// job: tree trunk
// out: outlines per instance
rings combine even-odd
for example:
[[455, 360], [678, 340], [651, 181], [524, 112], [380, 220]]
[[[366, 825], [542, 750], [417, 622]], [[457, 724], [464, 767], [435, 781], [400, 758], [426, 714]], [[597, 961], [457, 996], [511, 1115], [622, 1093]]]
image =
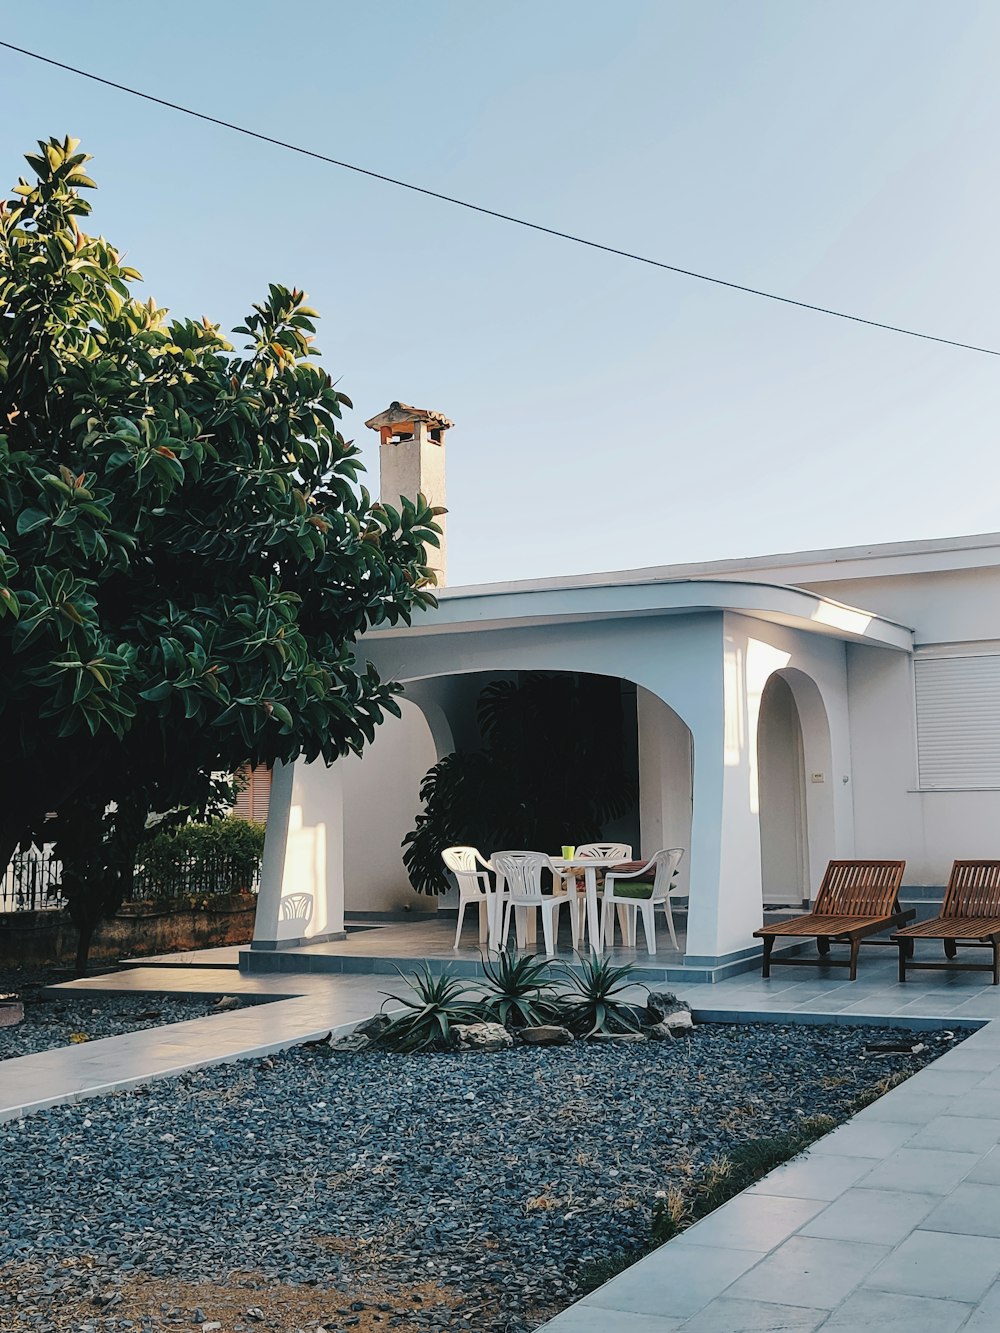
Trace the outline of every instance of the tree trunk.
[[78, 938], [74, 969], [74, 978], [86, 977], [92, 940], [98, 921], [90, 920], [78, 927]]

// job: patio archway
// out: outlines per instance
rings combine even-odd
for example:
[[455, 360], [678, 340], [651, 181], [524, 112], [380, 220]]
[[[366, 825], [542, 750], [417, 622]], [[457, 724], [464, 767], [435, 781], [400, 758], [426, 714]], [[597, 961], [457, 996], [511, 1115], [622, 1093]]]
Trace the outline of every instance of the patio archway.
[[786, 668], [776, 671], [767, 679], [761, 699], [756, 736], [762, 891], [764, 904], [798, 906], [809, 899], [817, 886], [827, 861], [834, 855], [833, 781], [830, 732], [826, 709], [817, 683], [799, 668]]

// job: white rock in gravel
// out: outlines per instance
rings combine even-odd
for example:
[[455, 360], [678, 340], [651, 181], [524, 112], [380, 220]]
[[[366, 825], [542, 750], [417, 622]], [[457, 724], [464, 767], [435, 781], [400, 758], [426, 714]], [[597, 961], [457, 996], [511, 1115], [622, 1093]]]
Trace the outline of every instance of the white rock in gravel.
[[485, 1051], [495, 1051], [512, 1047], [514, 1043], [512, 1036], [502, 1024], [485, 1022], [472, 1024], [455, 1024], [451, 1026], [451, 1041], [455, 1049], [462, 1052]]
[[693, 1018], [690, 1012], [681, 1010], [668, 1015], [662, 1020], [664, 1025], [673, 1033], [691, 1031], [694, 1026]]
[[526, 1045], [549, 1046], [555, 1046], [569, 1044], [573, 1041], [573, 1035], [567, 1028], [557, 1025], [540, 1025], [521, 1029], [516, 1033], [520, 1041]]

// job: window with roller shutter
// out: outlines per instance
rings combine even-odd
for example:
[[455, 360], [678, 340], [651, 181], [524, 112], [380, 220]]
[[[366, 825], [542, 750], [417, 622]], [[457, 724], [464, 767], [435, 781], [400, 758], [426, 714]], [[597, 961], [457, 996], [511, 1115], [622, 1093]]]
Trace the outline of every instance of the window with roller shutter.
[[233, 814], [241, 818], [266, 824], [268, 814], [271, 784], [271, 770], [265, 766], [252, 767], [247, 766], [239, 772], [240, 781], [246, 784], [235, 800]]
[[914, 663], [919, 785], [923, 789], [1000, 789], [1000, 654], [916, 658]]

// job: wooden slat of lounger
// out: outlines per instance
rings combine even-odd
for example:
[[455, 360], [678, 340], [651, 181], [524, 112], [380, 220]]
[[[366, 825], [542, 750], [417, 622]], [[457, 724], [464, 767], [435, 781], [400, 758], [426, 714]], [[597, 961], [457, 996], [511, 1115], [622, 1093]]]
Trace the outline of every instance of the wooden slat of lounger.
[[814, 914], [824, 916], [844, 916], [879, 917], [892, 915], [906, 862], [900, 861], [852, 860], [853, 861], [830, 861], [814, 905]]
[[954, 862], [941, 913], [941, 918], [992, 917], [1000, 916], [1000, 860], [967, 860]]
[[834, 936], [861, 928], [876, 927], [882, 924], [887, 928], [899, 918], [898, 912], [871, 916], [822, 916], [812, 914], [760, 928], [754, 935], [761, 937], [767, 935], [800, 936], [814, 937], [819, 936]]
[[1000, 917], [944, 918], [940, 917], [904, 928], [894, 933], [894, 937], [915, 938], [948, 939], [983, 938], [1000, 932]]

